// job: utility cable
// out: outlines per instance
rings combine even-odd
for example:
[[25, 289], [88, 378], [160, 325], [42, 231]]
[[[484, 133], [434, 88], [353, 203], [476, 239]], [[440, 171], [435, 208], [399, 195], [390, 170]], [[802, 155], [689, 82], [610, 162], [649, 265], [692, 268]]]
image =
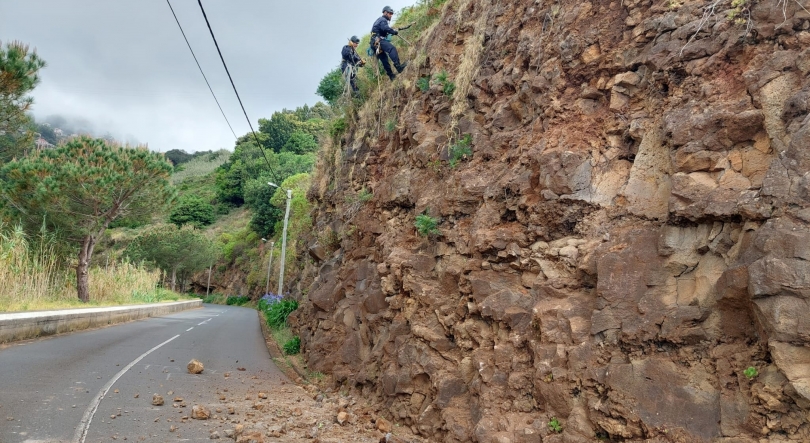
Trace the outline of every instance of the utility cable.
[[170, 0], [167, 0], [167, 2], [184, 39], [210, 91], [213, 97], [232, 133], [237, 140], [238, 137], [235, 132], [227, 118], [209, 82], [206, 77], [196, 56], [189, 42], [170, 2]]
[[221, 60], [228, 76], [231, 84], [245, 116], [258, 147], [264, 158], [271, 172], [276, 178], [277, 182], [279, 177], [275, 172], [272, 167], [257, 136], [243, 104], [223, 56], [220, 49], [202, 4], [201, 0], [197, 0], [204, 18]]

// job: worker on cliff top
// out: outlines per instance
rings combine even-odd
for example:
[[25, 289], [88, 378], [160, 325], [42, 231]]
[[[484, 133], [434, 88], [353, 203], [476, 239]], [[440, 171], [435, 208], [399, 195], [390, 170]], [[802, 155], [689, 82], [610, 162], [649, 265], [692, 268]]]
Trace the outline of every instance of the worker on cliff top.
[[390, 36], [398, 34], [398, 30], [390, 27], [389, 23], [393, 16], [394, 12], [390, 6], [383, 7], [383, 15], [374, 22], [371, 32], [371, 48], [373, 52], [382, 63], [385, 71], [391, 80], [395, 79], [395, 75], [392, 70], [389, 61], [393, 62], [394, 66], [399, 74], [407, 66], [407, 62], [400, 63], [399, 56], [396, 48], [390, 41]]
[[352, 92], [356, 94], [359, 91], [355, 81], [356, 77], [357, 68], [365, 65], [365, 61], [357, 54], [356, 49], [360, 41], [357, 36], [352, 36], [349, 40], [348, 44], [343, 47], [342, 52], [341, 70], [351, 86]]

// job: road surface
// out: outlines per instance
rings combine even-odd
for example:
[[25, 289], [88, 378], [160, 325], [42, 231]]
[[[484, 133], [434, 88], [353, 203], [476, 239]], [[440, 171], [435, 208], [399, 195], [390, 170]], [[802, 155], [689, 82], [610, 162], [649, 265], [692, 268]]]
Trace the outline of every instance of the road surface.
[[[80, 332], [4, 346], [0, 351], [0, 443], [71, 443], [113, 441], [209, 441], [209, 432], [218, 425], [216, 420], [194, 420], [190, 418], [195, 399], [209, 407], [212, 415], [226, 415], [229, 401], [244, 400], [254, 392], [286, 384], [289, 380], [275, 367], [264, 344], [256, 311], [245, 308], [205, 304], [203, 308], [90, 331]], [[189, 374], [185, 366], [194, 357], [205, 365], [204, 373], [197, 375]], [[152, 397], [156, 392], [165, 398], [165, 406], [152, 406]]]

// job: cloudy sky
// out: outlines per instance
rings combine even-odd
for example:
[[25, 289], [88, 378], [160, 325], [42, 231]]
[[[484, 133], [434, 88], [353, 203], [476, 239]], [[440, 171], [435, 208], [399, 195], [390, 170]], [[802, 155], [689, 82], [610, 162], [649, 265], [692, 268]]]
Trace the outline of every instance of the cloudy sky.
[[[180, 149], [188, 151], [233, 148], [234, 138], [209, 91], [186, 45], [165, 0], [0, 0], [0, 41], [20, 40], [35, 48], [48, 65], [41, 73], [41, 83], [34, 92], [34, 114], [39, 120], [54, 115], [90, 121], [99, 135], [108, 132], [123, 140], [136, 140], [157, 151]], [[398, 11], [417, 0], [354, 0], [343, 2], [331, 0], [202, 0], [203, 5], [234, 81], [255, 129], [259, 118], [269, 118], [274, 111], [318, 102], [315, 92], [322, 77], [340, 63], [340, 51], [349, 36], [366, 34], [386, 3]], [[170, 0], [209, 81], [237, 135], [245, 134], [249, 128], [220, 61], [196, 0]]]

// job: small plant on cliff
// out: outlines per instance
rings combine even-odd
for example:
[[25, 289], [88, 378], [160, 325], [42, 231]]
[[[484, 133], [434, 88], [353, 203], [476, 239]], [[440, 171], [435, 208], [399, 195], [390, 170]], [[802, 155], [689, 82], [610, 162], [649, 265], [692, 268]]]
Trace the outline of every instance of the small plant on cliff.
[[758, 371], [755, 367], [751, 366], [749, 367], [743, 371], [743, 373], [747, 378], [752, 379], [758, 376]]
[[338, 249], [340, 245], [341, 239], [337, 232], [330, 228], [326, 228], [324, 232], [318, 235], [318, 242], [325, 247], [329, 249]]
[[366, 202], [370, 201], [373, 197], [373, 193], [369, 191], [364, 187], [358, 192], [357, 197], [358, 201], [365, 203]]
[[288, 355], [297, 355], [300, 351], [300, 345], [301, 341], [299, 336], [295, 336], [295, 337], [287, 341], [283, 346], [284, 353]]
[[330, 135], [335, 141], [341, 138], [345, 134], [347, 127], [346, 121], [344, 117], [336, 118], [332, 123], [330, 130], [329, 128]]
[[734, 0], [730, 3], [732, 8], [728, 13], [728, 18], [736, 24], [741, 25], [746, 23], [750, 18], [749, 3], [751, 2], [748, 0]]
[[441, 160], [440, 159], [436, 159], [428, 162], [427, 166], [431, 168], [432, 169], [434, 173], [440, 173], [442, 168]]
[[442, 92], [448, 96], [452, 96], [453, 92], [455, 91], [456, 87], [455, 83], [449, 80], [447, 70], [443, 70], [434, 76], [434, 82], [442, 87]]
[[430, 87], [430, 78], [428, 77], [420, 77], [417, 81], [417, 87], [423, 92], [427, 91]]
[[423, 236], [437, 235], [441, 233], [438, 228], [438, 219], [434, 218], [427, 214], [427, 209], [424, 213], [416, 216], [416, 219], [414, 224], [416, 228], [418, 233]]
[[548, 423], [549, 429], [553, 431], [553, 432], [560, 433], [562, 432], [562, 426], [558, 419], [556, 417], [552, 417], [552, 418]]
[[393, 132], [397, 127], [397, 121], [392, 119], [387, 121], [386, 120], [385, 127], [386, 132]]
[[455, 168], [459, 161], [466, 157], [472, 156], [472, 151], [470, 147], [472, 139], [471, 135], [467, 134], [450, 147], [449, 152], [449, 158], [448, 163], [451, 168]]
[[442, 90], [444, 94], [448, 96], [452, 96], [454, 91], [455, 91], [456, 87], [455, 83], [453, 82], [448, 81], [443, 84], [443, 86]]

